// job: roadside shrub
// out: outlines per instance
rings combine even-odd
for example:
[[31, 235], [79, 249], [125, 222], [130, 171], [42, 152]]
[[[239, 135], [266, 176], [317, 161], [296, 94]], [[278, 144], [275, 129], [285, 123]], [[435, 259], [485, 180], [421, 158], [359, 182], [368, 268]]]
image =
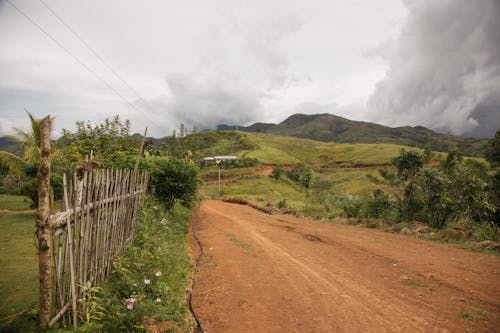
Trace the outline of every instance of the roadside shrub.
[[287, 203], [287, 199], [285, 198], [284, 198], [279, 201], [278, 200], [277, 206], [279, 209], [286, 208], [288, 207]]
[[405, 181], [414, 175], [420, 169], [421, 169], [424, 164], [425, 156], [419, 153], [414, 151], [410, 151], [402, 150], [398, 156], [392, 160], [391, 164], [395, 166], [398, 172], [398, 175]]
[[489, 223], [484, 223], [477, 225], [472, 229], [472, 233], [475, 238], [479, 241], [489, 240], [493, 241], [498, 242], [500, 241], [500, 229], [495, 223], [491, 222]]
[[[220, 167], [224, 169], [243, 168], [256, 166], [260, 164], [260, 161], [255, 158], [243, 157], [236, 160], [232, 160], [222, 161], [219, 164]], [[203, 162], [202, 165], [204, 164]]]
[[279, 180], [282, 176], [284, 173], [284, 169], [280, 166], [276, 166], [272, 171], [270, 175], [270, 177], [276, 180]]
[[380, 218], [385, 218], [390, 215], [391, 206], [389, 200], [389, 196], [379, 189], [373, 191], [372, 195], [366, 198], [365, 201], [364, 207], [365, 213], [363, 214], [369, 217]]
[[296, 165], [293, 169], [287, 172], [288, 177], [293, 180], [296, 181], [308, 189], [313, 185], [313, 179], [314, 173], [311, 167], [311, 166], [300, 163]]
[[170, 210], [177, 201], [188, 208], [194, 202], [200, 182], [198, 178], [198, 167], [191, 161], [168, 157], [153, 156], [147, 158], [142, 161], [142, 168], [150, 172], [154, 196]]
[[355, 197], [348, 194], [349, 195], [339, 196], [333, 198], [333, 205], [342, 209], [344, 213], [345, 217], [351, 218], [354, 217], [361, 217], [361, 213], [362, 203], [359, 197]]

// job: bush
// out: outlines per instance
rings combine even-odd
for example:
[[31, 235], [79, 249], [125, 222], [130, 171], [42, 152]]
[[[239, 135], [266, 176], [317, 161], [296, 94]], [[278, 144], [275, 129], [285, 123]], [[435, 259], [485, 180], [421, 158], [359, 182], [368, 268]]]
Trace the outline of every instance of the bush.
[[177, 201], [185, 206], [189, 206], [194, 202], [200, 182], [198, 178], [198, 168], [193, 162], [170, 157], [163, 157], [155, 156], [146, 158], [142, 162], [142, 168], [150, 171], [150, 177], [153, 188], [153, 195], [169, 209], [171, 209]]
[[[20, 194], [29, 197], [33, 202], [32, 207], [34, 208], [38, 207], [38, 180], [35, 178], [33, 178], [23, 183], [20, 190]], [[54, 192], [54, 199], [58, 199], [62, 198], [63, 186], [62, 181], [62, 177], [57, 174], [52, 174], [50, 180], [51, 185]]]
[[380, 218], [385, 218], [390, 215], [391, 206], [389, 200], [389, 196], [379, 189], [378, 189], [373, 192], [372, 196], [366, 198], [365, 209], [365, 215], [369, 217]]
[[284, 169], [280, 166], [276, 166], [272, 171], [270, 175], [270, 177], [276, 180], [279, 180], [282, 176], [284, 173]]
[[361, 217], [361, 213], [362, 203], [359, 197], [354, 197], [351, 195], [346, 195], [344, 196], [338, 196], [333, 199], [334, 205], [342, 209], [344, 213], [345, 217], [351, 218], [356, 217]]
[[308, 189], [313, 185], [313, 179], [314, 173], [312, 169], [309, 165], [307, 165], [300, 163], [287, 173], [288, 177], [293, 180], [296, 181]]
[[396, 168], [395, 173], [388, 170], [381, 170], [380, 174], [383, 180], [373, 179], [377, 183], [392, 186], [391, 194], [393, 198], [383, 197], [381, 192], [369, 199], [367, 213], [371, 217], [379, 217], [386, 207], [384, 201], [397, 208], [401, 220], [409, 221], [418, 220], [426, 223], [432, 228], [441, 228], [448, 223], [464, 218], [473, 220], [477, 223], [488, 223], [494, 219], [496, 209], [493, 194], [495, 185], [488, 173], [485, 165], [477, 161], [464, 159], [459, 151], [453, 150], [438, 167], [423, 166], [424, 156], [416, 152], [402, 151], [400, 155], [393, 160], [392, 165]]

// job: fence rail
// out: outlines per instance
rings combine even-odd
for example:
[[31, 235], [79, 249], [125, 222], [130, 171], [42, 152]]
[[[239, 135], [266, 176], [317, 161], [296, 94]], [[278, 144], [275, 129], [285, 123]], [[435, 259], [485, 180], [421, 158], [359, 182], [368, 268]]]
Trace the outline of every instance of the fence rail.
[[121, 254], [131, 242], [137, 230], [139, 209], [144, 200], [148, 179], [148, 173], [138, 173], [132, 170], [95, 170], [79, 175], [75, 173], [69, 180], [63, 176], [63, 199], [61, 212], [49, 217], [49, 223], [51, 243], [51, 255], [53, 307], [56, 313], [48, 323], [49, 328], [60, 320], [77, 328], [79, 320], [78, 315], [86, 312], [85, 301], [89, 288], [97, 285], [109, 275], [113, 258]]

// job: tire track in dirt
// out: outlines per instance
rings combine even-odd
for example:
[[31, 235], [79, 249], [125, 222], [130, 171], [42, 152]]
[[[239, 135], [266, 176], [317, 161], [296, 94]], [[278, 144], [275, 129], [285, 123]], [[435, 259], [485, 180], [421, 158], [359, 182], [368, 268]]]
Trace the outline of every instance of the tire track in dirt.
[[500, 323], [499, 278], [500, 261], [498, 257], [478, 254], [402, 236], [349, 226], [328, 224], [286, 216], [269, 216], [246, 206], [207, 200], [202, 206], [198, 234], [207, 252], [202, 260], [197, 277], [197, 287], [193, 295], [193, 304], [207, 332], [474, 332], [494, 332]]

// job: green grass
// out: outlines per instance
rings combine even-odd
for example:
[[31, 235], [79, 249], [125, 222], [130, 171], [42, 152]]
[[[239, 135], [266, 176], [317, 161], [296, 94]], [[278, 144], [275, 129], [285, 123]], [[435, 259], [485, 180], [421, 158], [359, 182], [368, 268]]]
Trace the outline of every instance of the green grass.
[[243, 249], [245, 253], [249, 254], [250, 253], [251, 245], [238, 239], [234, 233], [225, 233], [226, 237], [230, 240], [235, 244]]
[[20, 312], [36, 305], [38, 284], [37, 286], [37, 270], [36, 251], [34, 239], [34, 228], [35, 218], [34, 214], [28, 213], [0, 213], [0, 253], [3, 253], [0, 257], [0, 297], [2, 301], [0, 305], [0, 318]]
[[377, 168], [363, 169], [340, 168], [336, 169], [332, 169], [327, 172], [317, 175], [318, 179], [316, 182], [316, 188], [323, 182], [331, 184], [330, 188], [324, 189], [337, 194], [344, 194], [348, 193], [353, 194], [359, 194], [369, 192], [380, 186], [376, 185], [369, 180], [367, 176], [368, 174], [376, 176], [378, 172]]
[[25, 196], [14, 195], [4, 194], [0, 194], [0, 209], [11, 210], [26, 210], [33, 209], [29, 206], [32, 204], [32, 200]]
[[[231, 168], [221, 169], [221, 179], [232, 177], [241, 176], [246, 174], [250, 174], [260, 169], [257, 165], [257, 167], [235, 168]], [[214, 165], [209, 165], [211, 166], [206, 166], [200, 170], [200, 178], [210, 180], [218, 180], [218, 168]]]
[[202, 194], [206, 197], [212, 198], [241, 199], [263, 208], [270, 204], [274, 206], [282, 199], [286, 199], [290, 208], [300, 210], [304, 208], [305, 196], [305, 191], [297, 184], [291, 181], [284, 179], [276, 180], [266, 176], [257, 175], [227, 182], [221, 185], [222, 196], [218, 196], [218, 184], [205, 184], [202, 188]]

